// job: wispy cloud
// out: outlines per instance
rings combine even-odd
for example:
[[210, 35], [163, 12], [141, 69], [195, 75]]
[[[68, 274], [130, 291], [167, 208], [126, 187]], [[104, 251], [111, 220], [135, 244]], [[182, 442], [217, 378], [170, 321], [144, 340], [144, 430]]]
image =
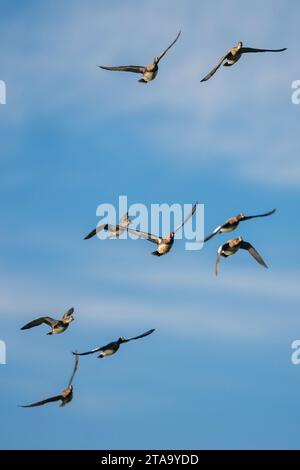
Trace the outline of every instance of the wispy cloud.
[[[282, 328], [288, 328], [295, 320], [293, 309], [300, 296], [297, 279], [297, 273], [259, 273], [255, 270], [234, 269], [228, 270], [218, 279], [202, 268], [196, 268], [181, 259], [180, 271], [176, 272], [172, 266], [148, 269], [139, 276], [137, 266], [131, 265], [125, 269], [106, 266], [105, 270], [90, 266], [81, 267], [80, 271], [85, 273], [85, 284], [94, 283], [104, 287], [113, 283], [114, 291], [118, 296], [107, 293], [96, 294], [89, 291], [86, 287], [76, 284], [76, 292], [67, 281], [64, 286], [59, 286], [51, 280], [42, 281], [34, 276], [31, 280], [14, 277], [10, 278], [1, 276], [1, 318], [11, 318], [15, 322], [17, 317], [36, 313], [40, 315], [52, 312], [60, 312], [69, 305], [71, 298], [77, 313], [76, 318], [83, 329], [90, 329], [91, 324], [107, 329], [117, 326], [117, 331], [130, 328], [155, 327], [162, 330], [165, 334], [186, 335], [198, 337], [210, 335], [227, 338], [234, 338], [239, 341], [245, 338], [263, 339], [267, 331], [272, 330], [276, 337], [282, 333]], [[263, 304], [272, 304], [276, 299], [280, 305], [290, 305], [290, 314], [277, 310], [270, 314], [263, 309]], [[283, 312], [285, 316], [284, 326], [279, 323]], [[217, 291], [218, 296], [212, 303], [211, 300]], [[168, 303], [163, 296], [168, 293]], [[254, 301], [256, 309], [251, 308]], [[272, 326], [269, 325], [272, 316]]]

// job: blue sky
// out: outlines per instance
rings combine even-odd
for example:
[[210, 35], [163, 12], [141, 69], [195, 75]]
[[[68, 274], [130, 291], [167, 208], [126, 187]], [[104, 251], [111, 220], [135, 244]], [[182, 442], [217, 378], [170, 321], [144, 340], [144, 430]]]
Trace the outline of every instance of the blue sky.
[[[300, 368], [291, 364], [291, 342], [300, 338], [299, 297], [299, 120], [300, 106], [291, 104], [292, 82], [300, 78], [298, 43], [300, 6], [295, 0], [285, 1], [174, 1], [33, 1], [21, 2], [0, 0], [0, 79], [7, 83], [7, 105], [0, 106], [1, 188], [0, 339], [7, 343], [7, 365], [0, 366], [1, 388], [1, 449], [19, 449], [216, 448], [299, 448], [298, 432], [300, 416], [298, 404]], [[217, 247], [227, 240], [226, 234], [215, 238], [199, 252], [187, 252], [180, 240], [168, 256], [155, 259], [147, 242], [127, 240], [83, 241], [83, 236], [97, 224], [96, 209], [100, 203], [116, 203], [122, 193], [128, 196], [129, 203], [205, 203], [205, 232], [241, 211], [252, 214], [278, 207], [275, 216], [243, 224], [237, 232], [257, 247], [271, 269], [262, 270], [245, 252], [222, 262], [220, 276], [217, 280], [213, 272]], [[71, 405], [63, 409], [51, 405], [30, 411], [16, 407], [55, 394], [65, 387], [73, 365], [72, 350], [95, 347], [121, 336], [134, 335], [150, 328], [157, 328], [153, 336], [124, 346], [118, 354], [100, 362], [93, 357], [82, 357], [74, 384], [76, 394]], [[135, 75], [100, 72], [96, 64], [144, 64], [167, 46], [181, 27], [183, 35], [162, 64], [156, 81], [144, 87], [137, 83]], [[272, 48], [289, 47], [283, 55], [253, 55], [243, 58], [234, 68], [222, 69], [211, 81], [200, 85], [200, 80], [220, 56], [240, 39], [248, 46]], [[65, 334], [50, 338], [43, 327], [23, 333], [19, 329], [25, 322], [44, 314], [57, 317], [74, 305], [76, 320]]]

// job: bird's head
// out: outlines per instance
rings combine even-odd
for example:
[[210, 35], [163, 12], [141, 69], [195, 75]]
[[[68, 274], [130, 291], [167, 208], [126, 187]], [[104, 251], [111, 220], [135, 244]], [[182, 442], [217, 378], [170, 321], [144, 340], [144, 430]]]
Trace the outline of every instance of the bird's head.
[[237, 237], [236, 239], [233, 239], [227, 242], [229, 246], [229, 247], [233, 248], [235, 247], [239, 247], [237, 246], [241, 243], [242, 239], [241, 237]]
[[120, 225], [126, 227], [132, 223], [132, 221], [129, 217], [128, 213], [127, 213], [121, 218], [120, 223]]
[[125, 341], [125, 337], [121, 336], [120, 338], [119, 336], [118, 343], [121, 343]]
[[243, 219], [245, 218], [243, 217], [245, 217], [243, 213], [239, 213], [241, 214], [238, 214], [237, 219], [239, 221]]
[[158, 64], [159, 61], [159, 57], [157, 56], [156, 55], [153, 59], [153, 64]]
[[240, 43], [239, 41], [237, 45], [238, 49], [241, 49], [243, 47], [243, 43], [241, 40]]
[[74, 321], [74, 316], [72, 315], [67, 316], [64, 320], [64, 324], [65, 323], [69, 324]]
[[124, 224], [126, 227], [130, 225], [132, 222], [132, 220], [128, 217], [125, 221], [124, 219]]

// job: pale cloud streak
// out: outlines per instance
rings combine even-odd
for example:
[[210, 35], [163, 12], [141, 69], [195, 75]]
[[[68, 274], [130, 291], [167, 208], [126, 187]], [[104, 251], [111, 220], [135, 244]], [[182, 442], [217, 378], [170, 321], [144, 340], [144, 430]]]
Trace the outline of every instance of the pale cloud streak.
[[[181, 259], [180, 272], [175, 272], [173, 267], [161, 267], [158, 272], [156, 268], [149, 269], [138, 277], [135, 265], [119, 270], [106, 265], [105, 270], [90, 266], [81, 266], [80, 271], [85, 273], [85, 283], [96, 283], [103, 288], [103, 293], [91, 294], [85, 287], [77, 285], [75, 290], [68, 282], [62, 287], [52, 280], [41, 281], [33, 276], [29, 279], [13, 276], [1, 276], [1, 316], [7, 320], [13, 318], [14, 323], [18, 317], [26, 315], [57, 314], [70, 305], [70, 298], [76, 310], [76, 319], [84, 330], [92, 325], [101, 330], [115, 327], [118, 332], [122, 329], [155, 327], [164, 333], [177, 336], [184, 334], [194, 338], [210, 336], [239, 341], [246, 339], [261, 340], [271, 331], [276, 338], [295, 324], [294, 306], [300, 296], [296, 272], [280, 273], [259, 273], [254, 269], [228, 269], [217, 280], [212, 273]], [[277, 310], [270, 313], [264, 306], [275, 301], [290, 308], [290, 312]], [[114, 291], [118, 296], [105, 293], [105, 285], [114, 282]], [[168, 302], [159, 300], [168, 292]], [[212, 303], [211, 296], [218, 291], [218, 296]], [[254, 307], [247, 307], [253, 304], [253, 298], [257, 299]], [[229, 300], [231, 308], [227, 309]], [[84, 314], [84, 322], [80, 320]]]

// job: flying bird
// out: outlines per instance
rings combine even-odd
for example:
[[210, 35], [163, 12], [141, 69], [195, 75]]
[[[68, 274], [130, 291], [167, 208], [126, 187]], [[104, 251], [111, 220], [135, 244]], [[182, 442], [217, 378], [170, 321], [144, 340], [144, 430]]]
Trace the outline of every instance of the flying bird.
[[125, 230], [132, 221], [129, 218], [128, 213], [127, 213], [122, 216], [122, 217], [117, 225], [105, 224], [103, 224], [99, 226], [95, 229], [90, 232], [84, 239], [85, 240], [90, 239], [103, 230], [111, 232], [108, 238], [117, 237], [119, 237]]
[[173, 245], [175, 235], [193, 215], [197, 208], [198, 203], [195, 203], [190, 214], [186, 218], [177, 228], [166, 237], [160, 237], [147, 232], [145, 232], [129, 228], [127, 228], [127, 231], [139, 237], [147, 240], [157, 245], [156, 250], [151, 254], [159, 257], [168, 253], [171, 249]]
[[41, 317], [34, 320], [23, 326], [20, 330], [26, 330], [40, 325], [44, 323], [51, 327], [51, 331], [46, 335], [53, 335], [62, 333], [68, 328], [70, 323], [74, 320], [73, 314], [74, 312], [74, 308], [70, 308], [63, 315], [59, 321], [50, 317]]
[[59, 395], [54, 396], [41, 401], [39, 401], [29, 405], [21, 405], [22, 408], [28, 408], [41, 406], [48, 403], [52, 402], [61, 401], [60, 407], [62, 407], [71, 402], [73, 398], [73, 388], [72, 383], [76, 372], [78, 367], [78, 363], [79, 359], [77, 354], [75, 352], [75, 362], [73, 371], [67, 387], [66, 389], [62, 391]]
[[265, 217], [269, 216], [275, 213], [276, 209], [274, 209], [270, 211], [262, 214], [250, 216], [247, 216], [242, 213], [239, 214], [235, 217], [230, 218], [226, 220], [223, 224], [214, 229], [214, 231], [204, 239], [204, 242], [206, 242], [215, 236], [216, 234], [221, 233], [225, 233], [234, 231], [238, 226], [240, 222], [256, 218]]
[[277, 49], [260, 49], [254, 48], [244, 47], [242, 42], [239, 42], [236, 47], [234, 47], [221, 58], [219, 62], [200, 82], [204, 82], [208, 80], [215, 74], [222, 64], [225, 66], [231, 66], [235, 64], [239, 60], [243, 54], [248, 53], [276, 52], [282, 52], [288, 49], [287, 48]]
[[82, 353], [73, 352], [73, 354], [82, 356], [83, 355], [88, 355], [93, 354], [99, 352], [98, 358], [101, 358], [115, 354], [118, 350], [121, 344], [122, 344], [145, 337], [151, 334], [156, 330], [152, 329], [138, 336], [126, 339], [127, 338], [121, 337], [116, 341], [110, 343], [102, 347], [98, 347], [90, 351]]
[[104, 70], [115, 71], [122, 71], [136, 73], [144, 75], [139, 81], [141, 83], [147, 83], [155, 79], [157, 75], [158, 71], [158, 65], [161, 60], [169, 50], [177, 41], [182, 31], [179, 31], [175, 39], [159, 56], [155, 56], [152, 63], [148, 65], [144, 66], [137, 66], [133, 65], [123, 66], [115, 66], [111, 67], [103, 66], [98, 66]]
[[242, 237], [235, 238], [237, 239], [230, 240], [226, 243], [220, 246], [217, 252], [217, 258], [216, 262], [215, 271], [216, 275], [218, 275], [220, 260], [221, 256], [226, 258], [235, 254], [241, 249], [246, 250], [252, 255], [259, 264], [266, 268], [268, 268], [265, 262], [261, 256], [253, 246], [249, 243], [243, 240]]

